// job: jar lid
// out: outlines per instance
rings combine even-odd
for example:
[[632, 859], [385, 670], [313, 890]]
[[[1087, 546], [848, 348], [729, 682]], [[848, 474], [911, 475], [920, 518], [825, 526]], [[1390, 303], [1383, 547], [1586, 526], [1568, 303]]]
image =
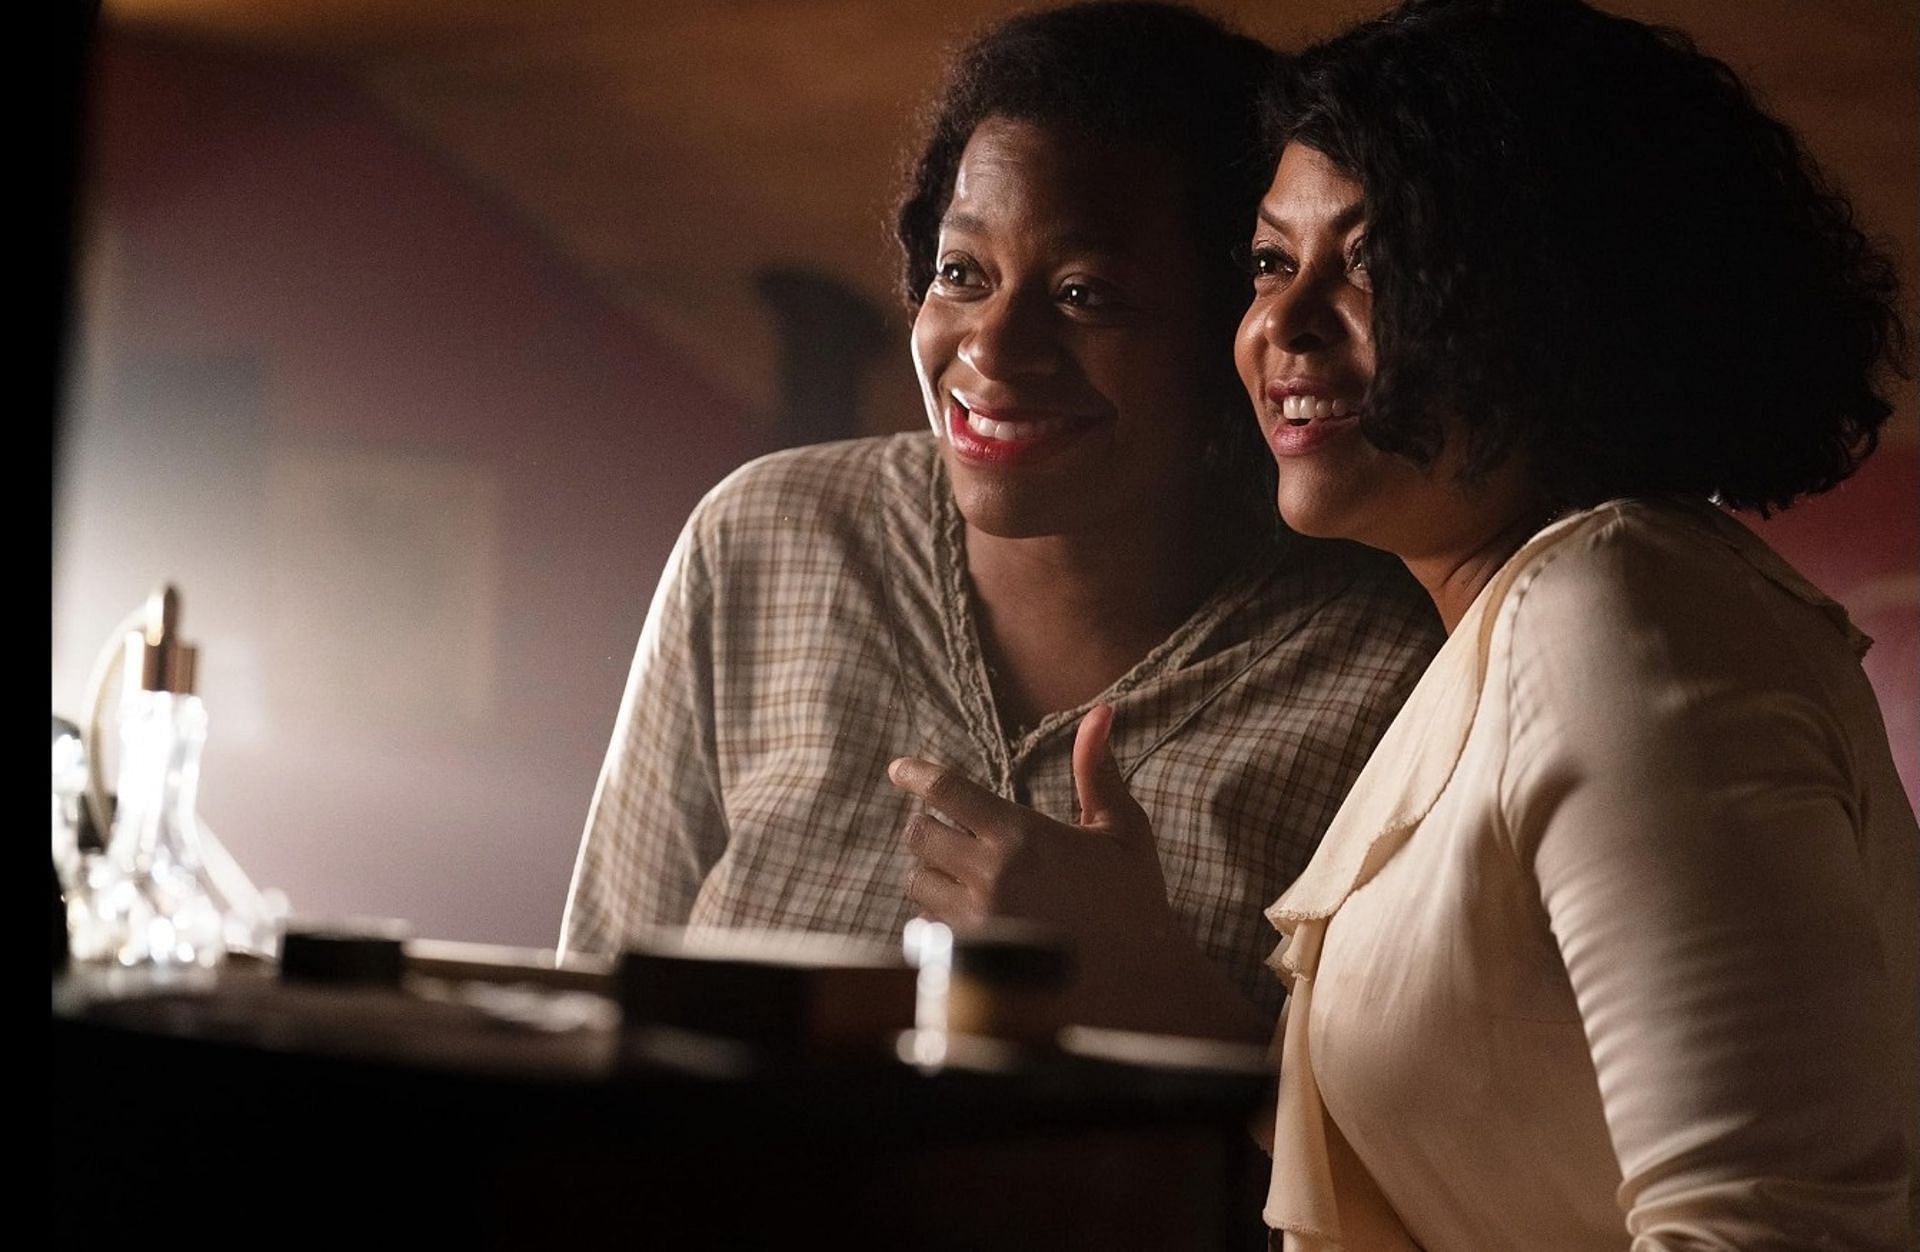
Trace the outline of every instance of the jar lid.
[[179, 630], [180, 598], [175, 585], [167, 584], [151, 593], [145, 609], [145, 619], [141, 629], [130, 632], [125, 639], [125, 678], [127, 692], [150, 691], [189, 695], [194, 694], [197, 648], [182, 641]]
[[1074, 964], [1071, 944], [1062, 934], [1049, 928], [1016, 922], [998, 922], [954, 932], [951, 965], [953, 974], [977, 979], [997, 985], [1033, 988], [1059, 988], [1071, 980]]

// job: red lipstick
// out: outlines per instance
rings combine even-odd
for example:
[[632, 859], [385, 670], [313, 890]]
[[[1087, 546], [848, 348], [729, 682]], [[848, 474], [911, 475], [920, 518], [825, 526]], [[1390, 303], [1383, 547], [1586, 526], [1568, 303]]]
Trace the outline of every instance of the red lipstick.
[[[1070, 441], [1088, 425], [1088, 419], [1078, 417], [1013, 408], [971, 410], [959, 400], [949, 400], [947, 416], [947, 431], [950, 444], [961, 458], [974, 463], [990, 465], [1015, 465], [1046, 458]], [[968, 423], [970, 414], [983, 422], [1022, 428], [1016, 438], [1003, 438], [977, 431]]]

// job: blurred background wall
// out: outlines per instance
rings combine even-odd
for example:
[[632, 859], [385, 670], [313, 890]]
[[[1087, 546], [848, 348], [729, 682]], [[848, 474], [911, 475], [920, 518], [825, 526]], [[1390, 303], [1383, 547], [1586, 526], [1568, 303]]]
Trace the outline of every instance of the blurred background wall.
[[[394, 915], [432, 936], [546, 946], [555, 935], [575, 844], [652, 587], [686, 510], [727, 471], [757, 453], [795, 442], [911, 428], [921, 421], [893, 279], [887, 212], [943, 47], [1016, 4], [871, 0], [545, 0], [107, 0], [96, 27], [88, 71], [69, 348], [54, 450], [52, 710], [78, 721], [94, 656], [156, 583], [177, 581], [211, 719], [201, 806], [208, 823], [259, 883], [285, 890], [300, 913]], [[1829, 167], [1920, 289], [1920, 11], [1908, 0], [1642, 0], [1608, 8], [1681, 26], [1748, 76]], [[1761, 528], [1879, 640], [1868, 661], [1911, 794], [1920, 771], [1920, 473], [1913, 385], [1880, 454], [1848, 485]], [[1294, 46], [1381, 6], [1322, 0], [1209, 6], [1275, 44]]]

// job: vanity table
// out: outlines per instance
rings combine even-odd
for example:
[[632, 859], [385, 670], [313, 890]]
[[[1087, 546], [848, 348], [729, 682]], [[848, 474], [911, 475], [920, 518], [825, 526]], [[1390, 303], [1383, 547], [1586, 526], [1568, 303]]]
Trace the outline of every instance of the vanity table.
[[543, 1247], [942, 1249], [1233, 1249], [1263, 1246], [1254, 1198], [1267, 1162], [1246, 1131], [1268, 1085], [1265, 1070], [1244, 1054], [1184, 1041], [1085, 1032], [1075, 1045], [1051, 1054], [901, 1034], [889, 1047], [789, 1054], [681, 1030], [625, 1023], [604, 968], [553, 969], [549, 956], [441, 944], [411, 948], [404, 976], [386, 985], [289, 982], [264, 965], [184, 978], [77, 967], [53, 977], [53, 1245], [118, 1246], [168, 1233], [245, 1246], [305, 1246], [351, 1239], [356, 1246]]

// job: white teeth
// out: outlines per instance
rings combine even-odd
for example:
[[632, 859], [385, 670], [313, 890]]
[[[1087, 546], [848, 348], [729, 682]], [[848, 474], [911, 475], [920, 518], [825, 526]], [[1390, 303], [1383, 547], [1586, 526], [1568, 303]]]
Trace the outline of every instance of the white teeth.
[[1280, 409], [1282, 418], [1290, 424], [1303, 425], [1316, 420], [1322, 421], [1348, 416], [1352, 407], [1343, 399], [1330, 399], [1307, 395], [1288, 395], [1281, 400]]
[[1005, 442], [1013, 442], [1037, 439], [1058, 429], [1066, 423], [1064, 418], [1052, 418], [1014, 422], [996, 421], [968, 411], [965, 423], [971, 432], [984, 438]]

